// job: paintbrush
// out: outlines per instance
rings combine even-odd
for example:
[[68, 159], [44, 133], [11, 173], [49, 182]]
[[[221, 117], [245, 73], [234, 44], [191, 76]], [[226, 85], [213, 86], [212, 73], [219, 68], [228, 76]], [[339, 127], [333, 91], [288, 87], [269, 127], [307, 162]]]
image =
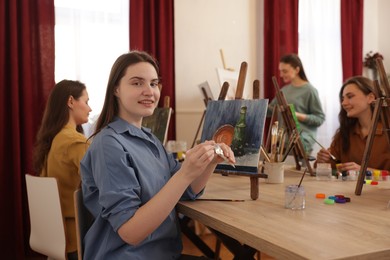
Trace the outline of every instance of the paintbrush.
[[270, 158], [265, 150], [266, 149], [262, 146], [264, 145], [261, 145], [260, 150], [261, 154], [264, 156], [264, 160], [268, 162], [271, 162], [271, 159]]
[[304, 177], [307, 171], [307, 168], [306, 168], [303, 173], [299, 183], [293, 197], [289, 203], [286, 205], [291, 205], [291, 204], [295, 199], [301, 185]]
[[340, 161], [333, 155], [327, 150], [329, 149], [327, 149], [321, 144], [310, 134], [309, 135], [313, 140], [315, 142], [323, 149], [327, 151], [328, 151], [329, 154], [331, 158], [334, 162], [339, 163]]
[[307, 168], [306, 168], [302, 175], [302, 176], [298, 185], [298, 189], [300, 187], [304, 177], [307, 171]]
[[278, 156], [277, 152], [277, 148], [278, 132], [278, 121], [275, 121], [272, 126], [271, 133], [271, 157], [270, 155], [271, 162], [277, 162], [278, 160], [277, 156]]
[[285, 129], [281, 128], [279, 130], [278, 136], [280, 149], [279, 147], [279, 160], [281, 160], [283, 155], [284, 150], [285, 140], [286, 135], [284, 130]]
[[236, 199], [223, 199], [219, 198], [221, 199], [204, 198], [199, 198], [194, 201], [218, 201], [233, 202], [243, 202], [246, 200]]

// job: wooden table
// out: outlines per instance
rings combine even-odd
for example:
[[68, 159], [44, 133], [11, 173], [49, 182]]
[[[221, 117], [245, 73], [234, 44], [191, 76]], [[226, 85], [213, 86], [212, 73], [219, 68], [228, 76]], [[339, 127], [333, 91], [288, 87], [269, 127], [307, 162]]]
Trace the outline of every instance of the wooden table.
[[[386, 209], [390, 196], [390, 182], [379, 182], [378, 186], [366, 185], [361, 196], [354, 195], [356, 181], [319, 181], [309, 175], [305, 176], [302, 184], [306, 191], [306, 209], [294, 211], [284, 208], [284, 187], [289, 184], [298, 184], [302, 173], [291, 168], [285, 172], [285, 179], [283, 184], [267, 184], [264, 179], [259, 179], [259, 196], [258, 200], [252, 200], [249, 193], [250, 181], [248, 177], [231, 175], [225, 176], [214, 174], [207, 185], [203, 198], [224, 198], [246, 200], [242, 202], [196, 201], [180, 202], [177, 207], [179, 212], [262, 252], [279, 259], [390, 259], [390, 209]], [[352, 199], [350, 203], [329, 205], [324, 204], [323, 199], [315, 198], [316, 193], [324, 193], [328, 196], [341, 194]]]

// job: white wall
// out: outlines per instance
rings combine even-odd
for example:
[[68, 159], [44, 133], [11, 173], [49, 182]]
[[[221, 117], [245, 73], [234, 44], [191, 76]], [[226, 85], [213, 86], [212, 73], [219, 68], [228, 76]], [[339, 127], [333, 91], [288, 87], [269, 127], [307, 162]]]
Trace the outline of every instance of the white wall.
[[194, 139], [205, 106], [198, 84], [208, 80], [215, 98], [219, 96], [220, 86], [216, 70], [223, 67], [219, 49], [223, 50], [227, 67], [239, 71], [241, 62], [245, 61], [249, 64], [243, 98], [248, 98], [252, 96], [252, 82], [259, 77], [259, 50], [263, 49], [259, 40], [260, 31], [262, 27], [258, 20], [258, 12], [261, 2], [254, 0], [175, 0], [175, 62], [176, 84], [176, 112], [175, 110], [177, 139], [187, 141], [187, 146], [190, 147]]
[[[390, 18], [389, 14], [390, 10], [390, 1], [386, 0], [371, 0], [364, 2], [364, 16], [363, 39], [363, 59], [369, 51], [377, 52], [381, 53], [384, 57], [383, 61], [385, 69], [388, 75], [390, 72], [390, 50], [389, 45], [390, 41], [389, 26]], [[367, 69], [362, 73], [367, 76]]]
[[[390, 74], [390, 36], [389, 32], [390, 16], [390, 1], [386, 0], [378, 0], [378, 7], [377, 11], [378, 15], [378, 30], [376, 36], [378, 44], [377, 49], [384, 57], [383, 63], [387, 73]], [[367, 19], [371, 19], [368, 16]], [[368, 1], [366, 1], [368, 5]], [[371, 29], [373, 28], [368, 28]], [[371, 1], [370, 2], [371, 5]]]

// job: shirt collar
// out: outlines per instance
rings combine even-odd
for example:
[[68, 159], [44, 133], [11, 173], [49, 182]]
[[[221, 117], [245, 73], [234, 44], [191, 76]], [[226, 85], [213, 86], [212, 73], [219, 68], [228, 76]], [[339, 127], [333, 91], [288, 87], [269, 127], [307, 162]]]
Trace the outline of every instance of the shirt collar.
[[[382, 135], [384, 131], [383, 130], [383, 126], [381, 122], [378, 122], [377, 127], [375, 131], [375, 135]], [[353, 132], [355, 134], [361, 136], [361, 132], [359, 127], [358, 124], [356, 124]]]
[[126, 133], [124, 132], [129, 132], [130, 135], [137, 136], [143, 138], [147, 137], [150, 141], [152, 140], [151, 135], [151, 129], [143, 127], [141, 129], [129, 123], [121, 118], [116, 116], [112, 122], [108, 124], [108, 127], [112, 128], [116, 133], [121, 134]]

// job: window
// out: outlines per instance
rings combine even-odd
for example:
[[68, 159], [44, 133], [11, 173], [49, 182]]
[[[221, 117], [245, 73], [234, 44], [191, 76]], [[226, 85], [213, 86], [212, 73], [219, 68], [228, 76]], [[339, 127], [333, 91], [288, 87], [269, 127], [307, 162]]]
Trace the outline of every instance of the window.
[[[322, 126], [318, 130], [317, 139], [324, 147], [329, 147], [333, 136], [339, 125], [338, 120], [338, 115], [340, 108], [338, 94], [342, 84], [341, 36], [340, 19], [340, 0], [317, 1], [309, 0], [299, 0], [299, 55], [302, 60], [304, 68], [309, 80], [317, 89], [319, 93], [326, 119]], [[314, 156], [320, 148], [315, 145], [313, 153]]]
[[119, 55], [129, 51], [129, 0], [55, 0], [55, 14], [56, 18], [55, 35], [55, 80], [57, 82], [63, 79], [78, 80], [86, 84], [87, 89], [90, 99], [89, 103], [92, 109], [90, 116], [90, 124], [96, 119], [101, 110], [104, 100], [105, 92], [111, 67], [115, 60]]

